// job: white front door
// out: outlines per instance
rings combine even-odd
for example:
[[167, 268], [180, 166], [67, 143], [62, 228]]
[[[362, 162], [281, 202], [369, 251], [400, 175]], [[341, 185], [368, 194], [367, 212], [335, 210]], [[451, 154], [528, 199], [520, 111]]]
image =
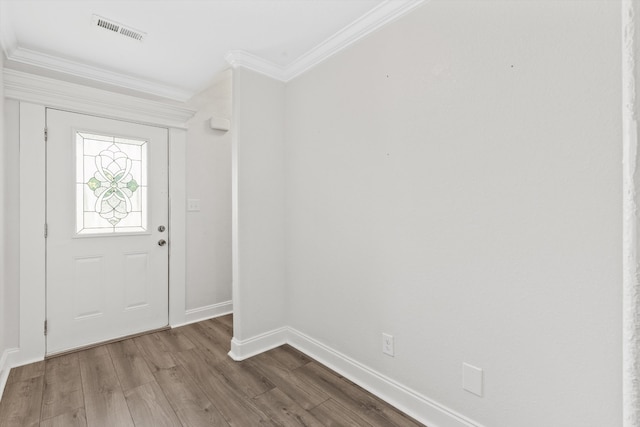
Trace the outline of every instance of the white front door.
[[47, 272], [46, 281], [47, 355], [166, 326], [168, 322], [168, 129], [50, 109], [46, 109], [47, 129]]

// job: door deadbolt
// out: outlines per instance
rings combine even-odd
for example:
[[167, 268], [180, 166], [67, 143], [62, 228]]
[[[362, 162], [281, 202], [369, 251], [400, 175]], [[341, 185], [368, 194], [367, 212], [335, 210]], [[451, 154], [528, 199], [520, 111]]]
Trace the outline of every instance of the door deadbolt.
[[161, 225], [158, 227], [158, 231], [160, 232], [164, 232], [166, 229], [167, 228], [163, 225]]

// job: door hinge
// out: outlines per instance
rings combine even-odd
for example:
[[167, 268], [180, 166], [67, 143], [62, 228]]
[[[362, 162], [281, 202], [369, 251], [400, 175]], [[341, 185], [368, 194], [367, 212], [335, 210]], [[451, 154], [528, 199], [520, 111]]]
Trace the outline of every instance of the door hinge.
[[44, 335], [46, 336], [48, 333], [48, 322], [46, 319], [44, 322]]
[[46, 143], [48, 139], [48, 130], [45, 126], [44, 131], [44, 139]]
[[44, 238], [47, 238], [48, 236], [48, 225], [46, 222], [44, 225]]

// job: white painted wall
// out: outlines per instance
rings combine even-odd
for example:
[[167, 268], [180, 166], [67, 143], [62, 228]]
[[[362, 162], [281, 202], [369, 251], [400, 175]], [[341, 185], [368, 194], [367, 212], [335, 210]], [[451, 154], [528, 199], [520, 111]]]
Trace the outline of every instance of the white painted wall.
[[[6, 299], [5, 295], [6, 283], [5, 252], [6, 254], [5, 233], [6, 226], [5, 223], [5, 209], [0, 209], [0, 303], [0, 309], [2, 309], [0, 316], [0, 357], [6, 349], [5, 338], [5, 333], [7, 322], [5, 315], [6, 305]], [[7, 185], [6, 168], [6, 164], [4, 128], [4, 86], [3, 77], [0, 77], [0, 163], [3, 173], [0, 173], [0, 206], [4, 208], [6, 199], [5, 190]], [[2, 69], [4, 60], [4, 56], [0, 54], [0, 69]], [[1, 372], [4, 366], [0, 366]], [[0, 373], [1, 378], [2, 372]]]
[[[286, 239], [288, 323], [308, 336], [480, 424], [493, 427], [566, 426], [612, 426], [621, 425], [621, 39], [619, 2], [530, 1], [432, 1], [286, 85], [286, 128]], [[464, 361], [485, 369], [484, 397], [465, 392], [461, 386], [461, 366]], [[381, 331], [395, 335], [396, 354], [393, 359], [381, 353]]]
[[[3, 208], [0, 212], [0, 381], [0, 388], [4, 385], [11, 361], [11, 351], [19, 346], [19, 331], [17, 327], [19, 323], [19, 250], [18, 242], [19, 226], [18, 210], [19, 200], [19, 143], [17, 134], [18, 126], [18, 104], [13, 101], [4, 100], [4, 91], [3, 78], [0, 74], [0, 204]], [[0, 66], [4, 59], [0, 56]]]
[[5, 281], [3, 306], [5, 348], [15, 348], [19, 346], [19, 297], [20, 293], [19, 284], [19, 227], [20, 223], [19, 212], [19, 160], [20, 156], [19, 147], [19, 103], [14, 100], [4, 100], [4, 112], [3, 116], [4, 124], [3, 134], [4, 139], [3, 144], [4, 149], [3, 176], [5, 182], [3, 206], [4, 224], [4, 274]]
[[234, 340], [237, 343], [284, 326], [286, 305], [284, 263], [284, 136], [283, 132], [284, 108], [284, 84], [244, 68], [237, 68], [233, 76], [233, 119], [232, 174], [233, 240], [234, 262], [233, 268]]
[[638, 17], [640, 10], [640, 2], [633, 0], [624, 0], [621, 2], [623, 39], [622, 46], [622, 123], [623, 135], [622, 139], [623, 189], [623, 311], [622, 315], [623, 329], [622, 335], [623, 385], [623, 427], [635, 427], [640, 425], [640, 338], [637, 333], [640, 328], [640, 244], [637, 237], [640, 224], [640, 213], [637, 208], [640, 203], [640, 177], [638, 173], [638, 123], [640, 104], [638, 96], [640, 77], [639, 61], [640, 57], [640, 21]]
[[232, 71], [228, 70], [218, 76], [210, 88], [191, 99], [188, 105], [198, 111], [188, 123], [187, 140], [187, 198], [200, 200], [200, 211], [187, 211], [187, 262], [186, 301], [187, 321], [231, 311], [232, 307], [231, 240], [231, 133], [211, 129], [209, 121], [212, 116], [227, 118], [231, 118], [231, 97]]
[[[0, 388], [3, 388], [11, 366], [13, 362], [12, 357], [15, 350], [19, 345], [19, 304], [20, 300], [19, 277], [19, 208], [19, 140], [18, 136], [19, 122], [19, 107], [17, 102], [4, 99], [4, 95], [0, 93], [0, 104], [2, 108], [0, 115], [0, 193], [2, 193], [0, 204], [3, 208], [0, 213], [0, 284], [0, 333], [2, 337], [0, 345]], [[0, 82], [4, 79], [0, 75]]]

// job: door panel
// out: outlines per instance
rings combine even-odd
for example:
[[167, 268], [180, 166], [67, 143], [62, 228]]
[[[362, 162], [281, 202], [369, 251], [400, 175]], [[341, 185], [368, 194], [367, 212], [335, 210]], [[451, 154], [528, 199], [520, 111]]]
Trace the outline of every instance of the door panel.
[[[104, 257], [74, 257], [74, 263], [73, 267], [74, 271], [72, 286], [70, 289], [73, 303], [71, 312], [74, 320], [96, 316], [103, 315], [105, 310], [104, 304], [105, 300], [104, 293], [106, 289], [103, 279], [104, 277]], [[52, 287], [52, 291], [56, 289], [56, 287]]]
[[47, 355], [165, 326], [168, 322], [168, 246], [159, 246], [158, 240], [168, 240], [168, 228], [160, 232], [158, 226], [168, 227], [168, 133], [166, 129], [56, 110], [47, 109], [47, 230]]
[[124, 305], [126, 310], [136, 309], [148, 306], [149, 302], [150, 288], [150, 283], [148, 278], [151, 273], [149, 270], [149, 255], [146, 253], [135, 253], [131, 254], [124, 254], [124, 284], [126, 291]]

